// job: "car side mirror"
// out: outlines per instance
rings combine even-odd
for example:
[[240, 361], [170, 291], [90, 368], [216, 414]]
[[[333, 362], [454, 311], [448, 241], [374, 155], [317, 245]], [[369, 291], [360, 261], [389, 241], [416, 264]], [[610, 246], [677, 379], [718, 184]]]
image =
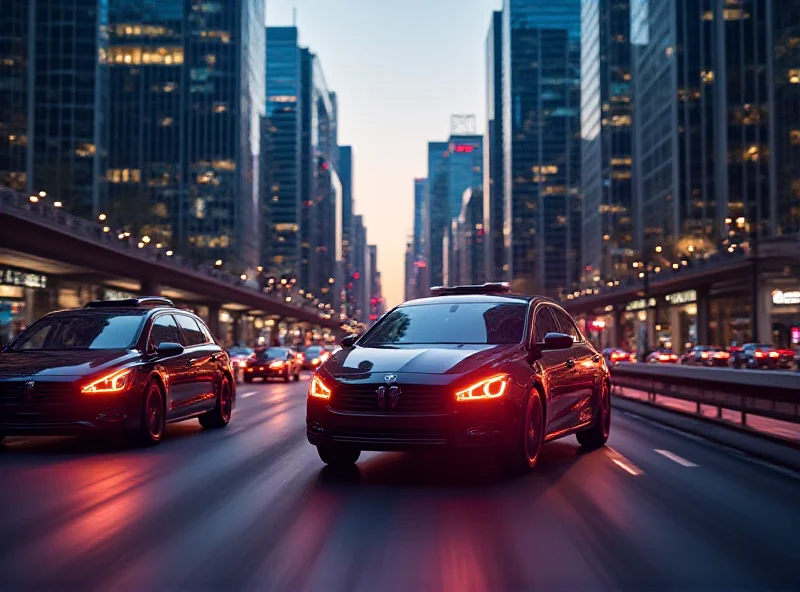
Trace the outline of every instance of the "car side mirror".
[[156, 352], [159, 357], [169, 357], [176, 356], [182, 354], [184, 350], [183, 346], [177, 343], [171, 342], [162, 342], [157, 348]]
[[545, 337], [544, 342], [541, 348], [543, 351], [568, 349], [574, 344], [574, 340], [572, 336], [560, 333], [547, 333]]
[[352, 349], [355, 345], [356, 340], [358, 339], [358, 335], [348, 335], [341, 340], [340, 344], [343, 349]]

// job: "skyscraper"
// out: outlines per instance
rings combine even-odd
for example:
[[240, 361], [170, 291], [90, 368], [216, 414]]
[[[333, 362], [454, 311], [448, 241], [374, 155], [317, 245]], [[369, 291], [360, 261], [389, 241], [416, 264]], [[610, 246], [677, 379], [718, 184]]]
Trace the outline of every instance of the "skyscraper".
[[342, 187], [338, 173], [337, 112], [336, 95], [328, 89], [319, 58], [306, 48], [301, 53], [302, 134], [301, 163], [302, 172], [301, 189], [303, 204], [301, 219], [301, 252], [300, 285], [307, 290], [311, 291], [327, 304], [338, 305], [338, 292], [341, 286], [341, 272], [338, 267], [342, 260]]
[[301, 148], [302, 144], [300, 70], [301, 49], [298, 45], [298, 30], [294, 27], [267, 27], [267, 57], [266, 114], [262, 155], [262, 181], [265, 218], [262, 223], [262, 261], [268, 274], [288, 279], [298, 277], [300, 263], [300, 221], [302, 204], [301, 187]]
[[634, 120], [634, 173], [638, 235], [636, 244], [646, 256], [657, 244], [666, 258], [716, 251], [728, 237], [730, 219], [742, 218], [751, 231], [761, 235], [781, 233], [781, 217], [789, 228], [798, 226], [786, 218], [792, 212], [790, 201], [797, 196], [790, 191], [779, 197], [779, 187], [792, 188], [790, 177], [778, 176], [782, 163], [791, 162], [792, 129], [797, 127], [797, 112], [787, 103], [775, 102], [793, 79], [790, 68], [776, 74], [775, 66], [789, 48], [774, 45], [778, 1], [743, 0], [734, 6], [690, 0], [675, 0], [657, 3], [638, 0], [631, 5], [631, 40], [633, 44]]
[[584, 284], [592, 285], [597, 281], [607, 282], [624, 274], [628, 267], [628, 260], [634, 256], [631, 175], [632, 128], [631, 75], [630, 69], [631, 49], [629, 36], [630, 26], [629, 0], [584, 0], [582, 8], [581, 87], [582, 188], [583, 192], [582, 235], [582, 273]]
[[414, 215], [412, 245], [412, 267], [410, 271], [411, 293], [414, 298], [422, 297], [428, 293], [429, 287], [429, 269], [428, 265], [429, 251], [428, 240], [430, 207], [428, 195], [428, 180], [424, 178], [417, 178], [414, 182]]
[[507, 205], [504, 232], [510, 235], [507, 258], [515, 291], [554, 296], [572, 287], [579, 277], [581, 204], [580, 199], [580, 0], [563, 0], [557, 3], [546, 0], [505, 0], [503, 8], [503, 136], [504, 196]]
[[151, 232], [183, 254], [204, 261], [220, 259], [242, 270], [253, 269], [260, 263], [259, 225], [260, 199], [259, 171], [261, 123], [265, 110], [265, 51], [264, 0], [244, 0], [230, 3], [171, 0], [112, 0], [110, 10], [110, 45], [108, 53], [111, 81], [110, 136], [118, 140], [109, 144], [106, 177], [109, 183], [109, 220], [113, 225], [126, 224]]
[[341, 210], [341, 234], [342, 280], [338, 287], [346, 315], [350, 316], [355, 307], [352, 279], [352, 243], [354, 227], [353, 172], [353, 152], [351, 146], [339, 146], [338, 150], [339, 158], [339, 176], [342, 187]]
[[439, 285], [443, 283], [446, 251], [452, 243], [451, 227], [461, 211], [463, 194], [466, 189], [475, 186], [481, 186], [483, 181], [482, 165], [483, 161], [483, 137], [473, 134], [452, 134], [447, 142], [430, 142], [428, 146], [429, 160], [429, 171], [428, 184], [429, 200], [428, 243], [427, 248], [430, 254], [430, 285]]
[[107, 136], [105, 122], [108, 100], [107, 29], [108, 3], [97, 0], [6, 0], [0, 10], [0, 34], [3, 56], [0, 66], [0, 138], [0, 183], [28, 193], [46, 192], [53, 201], [61, 201], [66, 209], [76, 214], [91, 217], [98, 214], [105, 200], [104, 172]]
[[360, 321], [365, 322], [369, 313], [369, 270], [367, 240], [366, 230], [363, 223], [363, 217], [360, 215], [355, 215], [353, 225], [352, 275], [353, 289], [355, 295], [356, 305], [356, 310], [353, 317]]
[[496, 10], [492, 16], [486, 40], [486, 90], [487, 124], [484, 140], [483, 184], [484, 208], [484, 217], [483, 224], [486, 234], [485, 257], [485, 275], [488, 280], [507, 280], [508, 265], [505, 259], [506, 241], [503, 231], [504, 222], [503, 133], [502, 69], [503, 65], [502, 12]]

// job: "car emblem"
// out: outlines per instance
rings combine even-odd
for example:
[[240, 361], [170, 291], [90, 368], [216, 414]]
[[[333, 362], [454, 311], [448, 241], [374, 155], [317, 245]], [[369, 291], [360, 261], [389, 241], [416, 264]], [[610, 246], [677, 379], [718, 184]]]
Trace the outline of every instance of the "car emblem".
[[35, 387], [35, 381], [27, 381], [24, 386], [24, 402], [28, 403], [32, 402], [33, 398], [32, 394]]
[[384, 378], [385, 382], [390, 383], [396, 380], [397, 379], [397, 375], [395, 374], [386, 374]]
[[382, 409], [393, 409], [398, 406], [401, 394], [401, 388], [397, 385], [393, 385], [389, 387], [385, 386], [378, 387], [376, 391], [378, 408]]

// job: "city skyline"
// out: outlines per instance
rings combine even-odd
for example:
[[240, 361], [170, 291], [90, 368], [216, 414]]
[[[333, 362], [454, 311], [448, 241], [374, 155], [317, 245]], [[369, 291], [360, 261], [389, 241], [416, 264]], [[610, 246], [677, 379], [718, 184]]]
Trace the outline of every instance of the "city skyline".
[[435, 138], [448, 138], [451, 113], [468, 113], [477, 115], [477, 132], [483, 135], [485, 106], [484, 42], [493, 11], [502, 8], [502, 0], [441, 0], [433, 6], [423, 0], [411, 0], [401, 6], [378, 5], [368, 0], [349, 0], [332, 5], [313, 5], [307, 0], [270, 0], [267, 4], [267, 26], [291, 26], [295, 7], [300, 43], [323, 58], [328, 84], [336, 91], [339, 102], [339, 144], [352, 145], [358, 161], [354, 169], [353, 197], [354, 211], [364, 216], [369, 244], [377, 244], [383, 291], [389, 308], [403, 301], [405, 286], [404, 265], [406, 237], [413, 229], [413, 179], [427, 176], [427, 142]]

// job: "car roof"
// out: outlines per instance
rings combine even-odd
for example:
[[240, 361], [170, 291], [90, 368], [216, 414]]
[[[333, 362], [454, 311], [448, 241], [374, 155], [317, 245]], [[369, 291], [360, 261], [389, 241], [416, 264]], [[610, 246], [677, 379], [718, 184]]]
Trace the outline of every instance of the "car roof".
[[400, 305], [400, 307], [414, 306], [436, 304], [477, 303], [496, 303], [496, 304], [517, 302], [515, 303], [527, 304], [534, 300], [540, 300], [555, 303], [547, 298], [539, 296], [526, 296], [514, 294], [463, 294], [461, 295], [448, 295], [427, 297], [408, 301]]

